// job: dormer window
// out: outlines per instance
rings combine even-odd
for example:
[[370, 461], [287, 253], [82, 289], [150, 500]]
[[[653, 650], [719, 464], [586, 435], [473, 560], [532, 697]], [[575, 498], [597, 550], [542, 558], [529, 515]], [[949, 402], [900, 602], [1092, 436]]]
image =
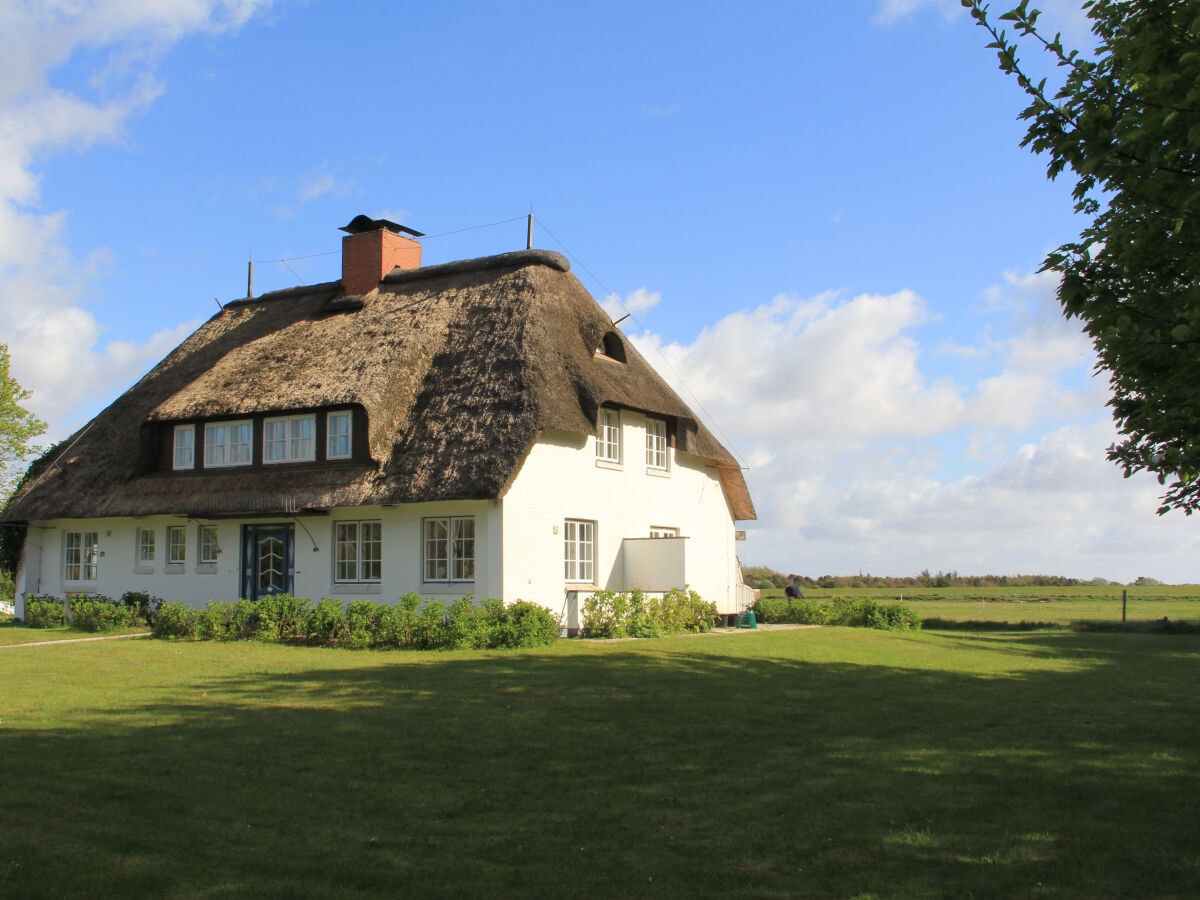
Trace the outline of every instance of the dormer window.
[[597, 348], [597, 353], [614, 361], [624, 364], [627, 360], [624, 345], [619, 335], [615, 332], [607, 332], [603, 337], [601, 346]]
[[327, 459], [349, 459], [352, 455], [352, 415], [350, 410], [329, 413], [327, 417], [327, 442], [326, 455]]
[[184, 470], [193, 469], [195, 465], [195, 425], [176, 425], [173, 430], [173, 469], [178, 470]]
[[251, 420], [217, 423], [206, 425], [205, 430], [204, 464], [205, 468], [214, 468], [246, 465], [250, 465], [252, 461], [253, 430]]
[[264, 424], [263, 462], [270, 463], [313, 461], [316, 456], [316, 422], [314, 414], [297, 416], [265, 419]]

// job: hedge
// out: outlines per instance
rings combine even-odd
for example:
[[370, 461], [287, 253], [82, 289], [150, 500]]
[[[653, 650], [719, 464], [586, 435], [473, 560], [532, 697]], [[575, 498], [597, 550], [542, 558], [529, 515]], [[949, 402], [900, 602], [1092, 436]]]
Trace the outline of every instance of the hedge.
[[409, 592], [394, 605], [365, 600], [344, 601], [327, 597], [315, 604], [309, 599], [280, 594], [254, 601], [214, 602], [201, 609], [178, 603], [163, 603], [151, 620], [151, 633], [156, 638], [179, 640], [254, 640], [367, 649], [448, 649], [523, 648], [549, 645], [559, 636], [560, 624], [550, 611], [539, 605], [520, 600], [508, 605], [494, 598], [475, 604], [469, 595], [453, 602], [448, 608], [442, 600], [423, 601], [419, 595]]

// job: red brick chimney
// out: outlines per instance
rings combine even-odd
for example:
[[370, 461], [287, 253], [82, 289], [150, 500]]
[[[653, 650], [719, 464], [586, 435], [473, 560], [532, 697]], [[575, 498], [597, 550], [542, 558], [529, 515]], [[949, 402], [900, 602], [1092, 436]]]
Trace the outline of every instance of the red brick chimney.
[[422, 233], [385, 219], [371, 219], [364, 215], [359, 215], [340, 230], [347, 232], [342, 245], [342, 284], [345, 295], [354, 296], [364, 294], [376, 288], [383, 277], [396, 268], [407, 269], [419, 268], [421, 264], [421, 243], [403, 234], [421, 237]]

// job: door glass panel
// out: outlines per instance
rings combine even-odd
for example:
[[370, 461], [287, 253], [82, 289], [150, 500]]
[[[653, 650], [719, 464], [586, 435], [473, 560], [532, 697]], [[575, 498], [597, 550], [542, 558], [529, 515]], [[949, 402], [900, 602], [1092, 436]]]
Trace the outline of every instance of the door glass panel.
[[259, 537], [257, 553], [257, 593], [262, 594], [270, 594], [284, 591], [286, 582], [284, 543], [280, 538], [272, 536]]

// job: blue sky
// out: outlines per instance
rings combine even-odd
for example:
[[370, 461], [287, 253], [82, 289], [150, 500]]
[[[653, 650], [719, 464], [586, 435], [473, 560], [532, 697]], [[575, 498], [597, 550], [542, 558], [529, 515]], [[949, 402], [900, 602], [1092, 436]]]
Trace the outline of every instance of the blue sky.
[[[1047, 182], [1043, 162], [1019, 148], [1021, 98], [956, 0], [878, 0], [836, 3], [558, 2], [295, 2], [191, 0], [1, 3], [0, 7], [0, 338], [54, 439], [80, 427], [225, 301], [245, 294], [246, 260], [255, 259], [255, 292], [339, 278], [340, 227], [358, 213], [392, 218], [425, 232], [426, 263], [520, 249], [530, 209], [537, 219], [535, 245], [568, 253], [582, 282], [618, 315], [627, 334], [706, 416], [743, 460], [760, 516], [741, 548], [742, 561], [802, 573], [912, 574], [922, 569], [1200, 581], [1198, 529], [1182, 515], [1154, 516], [1159, 488], [1153, 478], [1125, 480], [1102, 456], [1114, 436], [1088, 341], [1056, 312], [1053, 279], [1035, 273], [1046, 251], [1078, 234], [1067, 183]], [[1088, 37], [1077, 7], [1055, 0], [1045, 19], [1078, 42]]]

